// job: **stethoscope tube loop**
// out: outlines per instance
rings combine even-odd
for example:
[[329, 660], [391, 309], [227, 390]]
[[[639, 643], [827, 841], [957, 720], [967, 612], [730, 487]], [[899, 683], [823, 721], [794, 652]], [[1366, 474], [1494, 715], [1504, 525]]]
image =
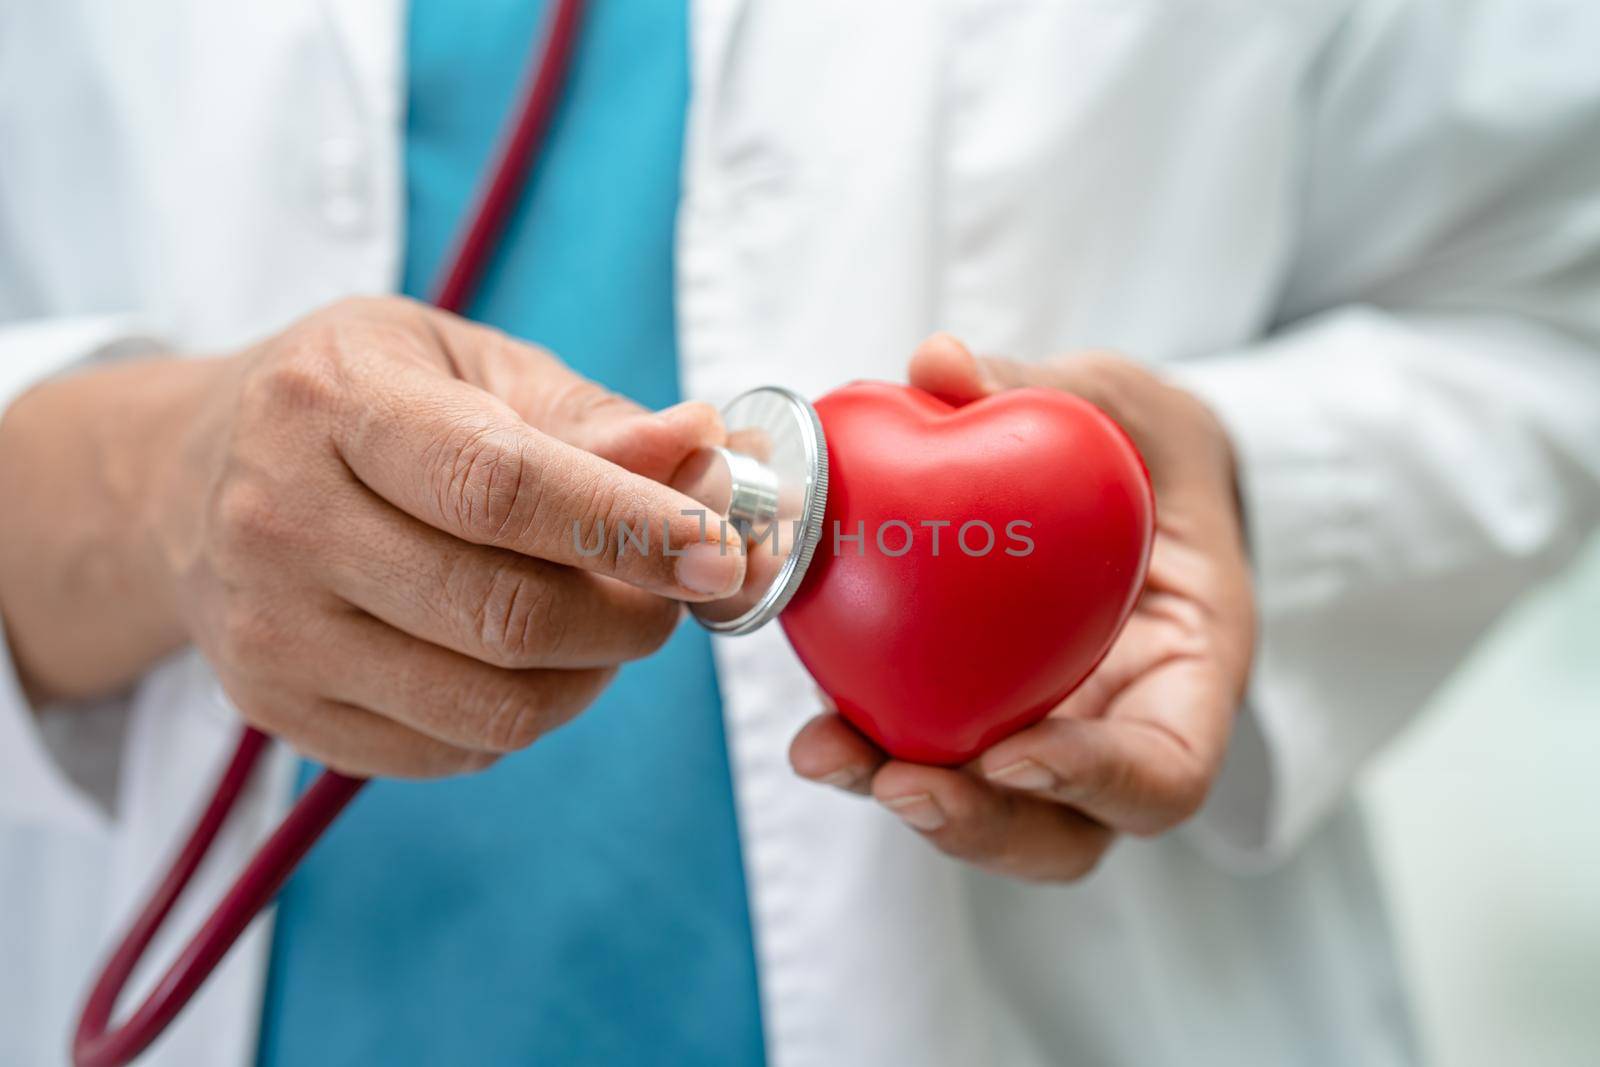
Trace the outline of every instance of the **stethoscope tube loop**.
[[181, 896], [257, 770], [268, 744], [267, 736], [253, 728], [245, 730], [208, 803], [167, 874], [98, 977], [82, 1013], [72, 1049], [75, 1067], [113, 1067], [130, 1062], [159, 1036], [195, 994], [257, 914], [267, 906], [315, 842], [367, 782], [326, 770], [319, 776], [257, 852], [138, 1009], [114, 1030], [108, 1029], [118, 999], [128, 979]]

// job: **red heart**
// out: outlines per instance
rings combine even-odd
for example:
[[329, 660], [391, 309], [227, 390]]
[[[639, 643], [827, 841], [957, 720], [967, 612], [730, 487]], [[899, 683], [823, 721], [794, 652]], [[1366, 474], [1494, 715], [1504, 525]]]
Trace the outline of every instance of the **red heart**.
[[784, 630], [803, 663], [846, 718], [892, 756], [922, 763], [958, 765], [1044, 715], [1079, 685], [1104, 655], [1133, 609], [1143, 584], [1153, 538], [1154, 499], [1143, 461], [1126, 435], [1098, 408], [1069, 394], [1047, 389], [1012, 390], [956, 408], [921, 390], [875, 381], [842, 386], [816, 402], [829, 453], [829, 487], [822, 539], [802, 586], [781, 617]]

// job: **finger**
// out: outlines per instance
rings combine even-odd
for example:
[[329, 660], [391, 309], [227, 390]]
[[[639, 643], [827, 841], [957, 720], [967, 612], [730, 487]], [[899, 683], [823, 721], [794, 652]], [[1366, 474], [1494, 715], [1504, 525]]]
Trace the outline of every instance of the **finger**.
[[499, 758], [497, 754], [458, 747], [420, 733], [366, 709], [333, 701], [311, 699], [285, 704], [254, 723], [288, 743], [301, 755], [345, 775], [372, 778], [432, 779], [484, 770]]
[[720, 417], [711, 405], [689, 401], [655, 413], [579, 374], [547, 350], [454, 315], [433, 311], [438, 339], [457, 368], [474, 368], [466, 378], [506, 402], [524, 421], [547, 434], [658, 482], [664, 482], [691, 451], [723, 444], [725, 435]]
[[791, 766], [801, 777], [861, 795], [869, 795], [872, 776], [888, 757], [836, 713], [828, 712], [812, 718], [797, 734], [790, 746], [789, 755]]
[[612, 669], [558, 670], [509, 670], [484, 664], [463, 655], [408, 636], [371, 617], [352, 612], [341, 628], [337, 655], [306, 664], [307, 681], [330, 699], [365, 707], [431, 737], [461, 747], [499, 754], [519, 750], [576, 716], [596, 698], [615, 673]]
[[1193, 815], [1202, 804], [1221, 757], [1220, 751], [1230, 713], [1219, 707], [1199, 707], [1195, 692], [1209, 687], [1203, 678], [1185, 677], [1202, 669], [1181, 664], [1140, 678], [1126, 690], [1118, 702], [1167, 704], [1171, 708], [1193, 707], [1192, 719], [1219, 719], [1218, 725], [1182, 730], [1160, 715], [1134, 712], [1093, 719], [1051, 717], [995, 745], [978, 760], [978, 769], [992, 784], [1067, 804], [1116, 829], [1145, 836], [1167, 830]]
[[[572, 416], [584, 406], [577, 402], [559, 418], [544, 415], [545, 421], [555, 427], [545, 432], [651, 480], [666, 483], [685, 459], [699, 450], [724, 445], [726, 437], [719, 413], [706, 403], [690, 401], [652, 413], [585, 380], [583, 386], [621, 401], [617, 405], [605, 404], [606, 416], [575, 420]], [[535, 426], [545, 427], [530, 418]]]
[[475, 386], [403, 366], [364, 390], [373, 399], [366, 416], [336, 430], [337, 449], [356, 476], [381, 496], [418, 519], [465, 541], [493, 546], [607, 575], [680, 600], [704, 601], [724, 597], [739, 589], [745, 569], [737, 532], [715, 520], [691, 498], [530, 427], [510, 407]]
[[349, 603], [408, 634], [497, 666], [521, 669], [537, 667], [578, 668], [608, 666], [649, 655], [667, 642], [682, 612], [677, 603], [607, 577], [556, 565], [503, 549], [464, 543], [374, 498], [365, 488], [352, 484], [349, 501], [339, 509], [342, 538], [328, 550], [341, 553], [330, 561], [325, 577], [331, 591]]
[[922, 342], [914, 352], [910, 362], [908, 378], [911, 385], [932, 393], [957, 406], [1009, 389], [1033, 385], [1057, 384], [1045, 381], [1041, 366], [993, 356], [976, 356], [962, 341], [947, 333], [935, 333]]
[[629, 470], [665, 484], [686, 458], [701, 449], [722, 446], [727, 440], [721, 416], [714, 407], [703, 402], [687, 401], [655, 413], [616, 422], [585, 424], [582, 431], [567, 440]]
[[878, 801], [947, 854], [994, 873], [1022, 879], [1059, 882], [1077, 880], [1091, 872], [1112, 841], [1112, 831], [1071, 809], [1042, 799], [994, 788], [967, 772], [893, 761], [885, 765], [874, 778], [871, 792]]
[[958, 407], [996, 392], [996, 384], [986, 377], [978, 360], [964, 344], [952, 335], [943, 332], [931, 335], [918, 346], [911, 358], [908, 371], [908, 381], [913, 387], [925, 390]]

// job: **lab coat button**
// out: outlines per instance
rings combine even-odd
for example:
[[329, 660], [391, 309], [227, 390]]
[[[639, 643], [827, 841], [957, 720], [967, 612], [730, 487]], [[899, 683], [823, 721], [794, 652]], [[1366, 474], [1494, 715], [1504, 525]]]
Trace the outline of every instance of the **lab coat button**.
[[319, 203], [322, 220], [331, 232], [346, 236], [358, 236], [366, 231], [371, 221], [371, 174], [367, 154], [359, 141], [346, 138], [334, 138], [323, 143], [320, 162]]

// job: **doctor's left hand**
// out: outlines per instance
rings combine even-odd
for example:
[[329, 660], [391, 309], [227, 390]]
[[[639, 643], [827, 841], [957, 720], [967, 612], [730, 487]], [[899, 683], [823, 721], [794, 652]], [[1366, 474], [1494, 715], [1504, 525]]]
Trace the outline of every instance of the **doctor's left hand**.
[[1119, 832], [1148, 837], [1170, 830], [1198, 811], [1222, 762], [1248, 677], [1255, 637], [1254, 598], [1241, 521], [1231, 445], [1220, 423], [1198, 399], [1126, 359], [1103, 353], [1075, 355], [1033, 364], [975, 357], [955, 339], [938, 334], [919, 347], [910, 366], [911, 383], [959, 404], [1023, 385], [1064, 389], [1097, 404], [1129, 434], [1145, 458], [1157, 499], [1157, 530], [1145, 591], [1113, 649], [1083, 684], [1041, 722], [1001, 741], [963, 769], [945, 769], [891, 760], [834, 713], [822, 714], [802, 729], [791, 747], [791, 762], [801, 776], [872, 796], [943, 852], [993, 872], [1029, 880], [1070, 882], [1091, 872]]

